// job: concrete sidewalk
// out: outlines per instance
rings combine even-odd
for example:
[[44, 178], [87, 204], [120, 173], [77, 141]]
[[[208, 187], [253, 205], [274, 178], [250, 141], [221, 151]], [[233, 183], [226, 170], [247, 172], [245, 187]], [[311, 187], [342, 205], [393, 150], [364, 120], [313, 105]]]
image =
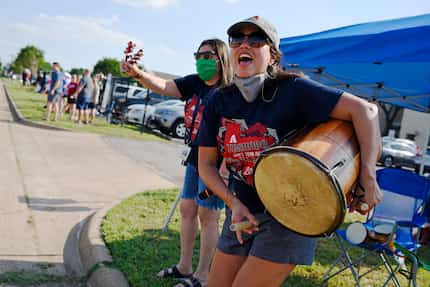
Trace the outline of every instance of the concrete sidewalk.
[[143, 165], [116, 151], [99, 136], [91, 134], [47, 130], [24, 126], [14, 123], [7, 104], [4, 90], [0, 82], [0, 193], [1, 197], [0, 214], [0, 272], [26, 270], [46, 272], [50, 274], [65, 274], [63, 260], [63, 248], [70, 230], [91, 213], [105, 206], [138, 192], [149, 189], [177, 187], [175, 184], [158, 175], [150, 168]]

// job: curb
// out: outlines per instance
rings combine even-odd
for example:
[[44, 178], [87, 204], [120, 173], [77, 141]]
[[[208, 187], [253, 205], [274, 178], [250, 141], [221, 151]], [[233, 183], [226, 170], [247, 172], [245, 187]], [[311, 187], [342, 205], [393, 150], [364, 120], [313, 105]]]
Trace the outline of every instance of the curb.
[[19, 110], [16, 106], [13, 100], [9, 95], [5, 85], [2, 81], [1, 84], [3, 87], [4, 92], [6, 96], [13, 119], [15, 122], [28, 126], [40, 128], [45, 129], [54, 130], [65, 131], [69, 131], [71, 130], [51, 126], [44, 124], [31, 121], [23, 117]]
[[85, 274], [88, 274], [88, 283], [93, 287], [129, 287], [128, 281], [122, 272], [109, 266], [113, 261], [112, 257], [101, 236], [100, 227], [104, 218], [109, 210], [117, 203], [108, 206], [90, 215], [84, 224], [78, 240], [79, 240], [79, 253], [81, 261]]

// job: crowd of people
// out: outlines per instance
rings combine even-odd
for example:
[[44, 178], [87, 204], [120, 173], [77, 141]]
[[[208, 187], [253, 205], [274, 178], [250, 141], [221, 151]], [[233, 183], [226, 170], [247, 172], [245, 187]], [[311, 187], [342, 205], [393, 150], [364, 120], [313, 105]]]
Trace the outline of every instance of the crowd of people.
[[79, 124], [83, 123], [85, 124], [92, 123], [96, 117], [102, 83], [104, 76], [102, 73], [96, 73], [92, 75], [88, 69], [85, 69], [81, 75], [67, 73], [62, 71], [59, 62], [53, 62], [51, 66], [52, 68], [51, 73], [40, 71], [32, 83], [31, 80], [31, 72], [29, 73], [28, 69], [24, 69], [22, 80], [23, 85], [27, 86], [31, 84], [35, 84], [35, 91], [39, 93], [43, 93], [47, 95], [46, 110], [46, 114], [45, 119], [48, 121], [52, 120], [56, 122], [61, 114], [68, 113], [70, 120]]

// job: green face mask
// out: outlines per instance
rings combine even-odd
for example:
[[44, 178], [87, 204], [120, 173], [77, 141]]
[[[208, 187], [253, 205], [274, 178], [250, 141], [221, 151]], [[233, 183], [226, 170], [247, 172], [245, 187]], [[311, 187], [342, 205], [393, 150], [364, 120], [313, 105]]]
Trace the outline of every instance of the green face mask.
[[196, 62], [196, 67], [198, 76], [204, 81], [207, 81], [211, 79], [217, 72], [217, 61], [213, 59], [198, 59]]

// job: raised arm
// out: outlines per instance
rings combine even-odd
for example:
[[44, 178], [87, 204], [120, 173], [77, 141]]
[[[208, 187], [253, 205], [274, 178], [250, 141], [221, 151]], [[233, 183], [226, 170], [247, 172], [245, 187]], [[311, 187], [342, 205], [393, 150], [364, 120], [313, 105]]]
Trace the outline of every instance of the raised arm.
[[120, 63], [122, 64], [122, 69], [126, 71], [129, 76], [134, 78], [138, 80], [143, 86], [156, 92], [157, 93], [174, 97], [181, 98], [182, 96], [175, 83], [173, 80], [167, 80], [139, 69], [137, 65], [128, 63], [124, 61]]
[[[364, 100], [344, 92], [332, 112], [331, 117], [343, 120], [351, 121], [354, 127], [357, 138], [360, 148], [361, 164], [359, 180], [365, 191], [364, 198], [360, 199], [369, 205], [369, 209], [373, 208], [383, 198], [376, 181], [376, 164], [381, 152], [381, 141], [377, 106]], [[367, 212], [359, 211], [359, 203], [357, 198], [351, 203], [351, 211], [356, 210], [363, 214]], [[359, 190], [358, 193], [363, 192]]]

